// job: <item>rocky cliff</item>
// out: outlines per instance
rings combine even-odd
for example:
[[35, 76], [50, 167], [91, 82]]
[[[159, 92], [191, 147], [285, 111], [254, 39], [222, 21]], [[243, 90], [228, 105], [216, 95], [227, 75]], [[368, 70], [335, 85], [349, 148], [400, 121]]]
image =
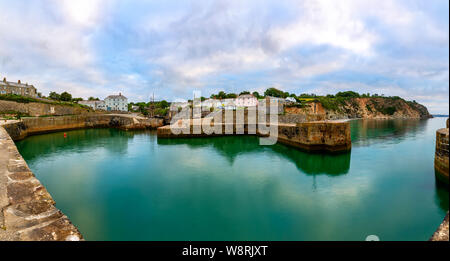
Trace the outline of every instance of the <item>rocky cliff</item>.
[[420, 119], [432, 118], [425, 106], [415, 102], [406, 101], [400, 98], [386, 97], [356, 98], [347, 98], [343, 99], [322, 97], [302, 104], [301, 106], [285, 106], [285, 114], [319, 114], [324, 115], [326, 119], [344, 119], [355, 118], [378, 119], [413, 118]]

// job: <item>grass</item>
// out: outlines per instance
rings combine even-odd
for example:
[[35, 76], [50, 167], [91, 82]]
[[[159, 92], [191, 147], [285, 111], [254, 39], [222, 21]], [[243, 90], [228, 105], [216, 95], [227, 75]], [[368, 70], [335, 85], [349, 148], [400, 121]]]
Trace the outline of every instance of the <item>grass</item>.
[[23, 117], [29, 117], [29, 114], [20, 112], [18, 111], [4, 111], [0, 112], [0, 118], [2, 118], [4, 120], [14, 120], [19, 119]]

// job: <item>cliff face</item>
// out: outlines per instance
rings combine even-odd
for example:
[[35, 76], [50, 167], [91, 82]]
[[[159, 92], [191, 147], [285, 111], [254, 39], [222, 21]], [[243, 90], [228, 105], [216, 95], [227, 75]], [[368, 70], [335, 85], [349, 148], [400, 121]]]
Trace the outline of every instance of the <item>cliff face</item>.
[[412, 118], [421, 119], [430, 118], [432, 117], [425, 106], [414, 102], [409, 102], [399, 98], [386, 98], [381, 97], [377, 98], [359, 98], [337, 99], [332, 99], [328, 98], [320, 99], [305, 104], [301, 107], [285, 107], [285, 114], [323, 114], [328, 119], [344, 119], [355, 118], [378, 119]]

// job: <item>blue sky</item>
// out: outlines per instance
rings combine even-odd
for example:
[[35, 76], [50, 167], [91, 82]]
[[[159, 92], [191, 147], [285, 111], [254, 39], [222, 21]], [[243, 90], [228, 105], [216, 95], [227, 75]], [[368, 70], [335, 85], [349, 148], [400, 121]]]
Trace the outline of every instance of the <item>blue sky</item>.
[[78, 97], [94, 96], [103, 98], [110, 94], [121, 92], [132, 101], [148, 101], [154, 92], [156, 99], [176, 100], [192, 98], [193, 91], [200, 91], [206, 97], [221, 90], [238, 93], [244, 90], [263, 92], [267, 88], [273, 86], [288, 92], [326, 94], [346, 90], [401, 96], [409, 100], [415, 100], [427, 106], [431, 113], [449, 113], [449, 0], [418, 1], [414, 0], [385, 1], [353, 0], [333, 1], [329, 0], [215, 1], [71, 0], [0, 0], [0, 77], [13, 81], [19, 80], [34, 84], [45, 96], [51, 91], [68, 91]]

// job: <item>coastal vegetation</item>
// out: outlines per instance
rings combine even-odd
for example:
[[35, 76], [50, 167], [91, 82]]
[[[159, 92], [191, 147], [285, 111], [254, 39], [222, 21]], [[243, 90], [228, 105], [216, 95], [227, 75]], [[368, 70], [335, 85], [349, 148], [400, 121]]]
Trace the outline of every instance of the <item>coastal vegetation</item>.
[[[382, 117], [382, 115], [389, 117], [397, 113], [399, 117], [410, 117], [410, 111], [414, 112], [421, 117], [428, 117], [430, 116], [426, 107], [414, 101], [407, 101], [398, 96], [386, 96], [382, 94], [359, 93], [354, 91], [342, 91], [335, 94], [319, 95], [312, 93], [304, 93], [298, 94], [286, 92], [276, 88], [272, 87], [265, 90], [262, 96], [258, 92], [242, 91], [240, 95], [252, 93], [258, 99], [262, 99], [266, 97], [286, 98], [291, 97], [295, 99], [295, 103], [290, 102], [285, 104], [288, 109], [293, 107], [306, 110], [304, 113], [312, 113], [308, 111], [312, 104], [320, 104], [324, 109], [326, 114], [332, 114], [336, 115], [340, 118], [344, 116], [353, 117]], [[210, 98], [221, 99], [235, 97], [235, 93], [228, 93], [221, 91], [217, 94], [212, 94]]]
[[[154, 116], [156, 116], [165, 117], [167, 114], [169, 110], [169, 103], [165, 100], [161, 100], [163, 101], [147, 102], [138, 102], [136, 103], [132, 102], [128, 104], [128, 110], [130, 111], [142, 113], [143, 115], [147, 116], [152, 112]], [[136, 109], [132, 109], [136, 107], [139, 107]]]
[[17, 102], [20, 103], [41, 103], [55, 105], [73, 106], [88, 109], [90, 108], [87, 106], [82, 105], [72, 101], [57, 100], [41, 98], [33, 98], [19, 95], [15, 94], [1, 94], [0, 96], [0, 100], [11, 101]]

